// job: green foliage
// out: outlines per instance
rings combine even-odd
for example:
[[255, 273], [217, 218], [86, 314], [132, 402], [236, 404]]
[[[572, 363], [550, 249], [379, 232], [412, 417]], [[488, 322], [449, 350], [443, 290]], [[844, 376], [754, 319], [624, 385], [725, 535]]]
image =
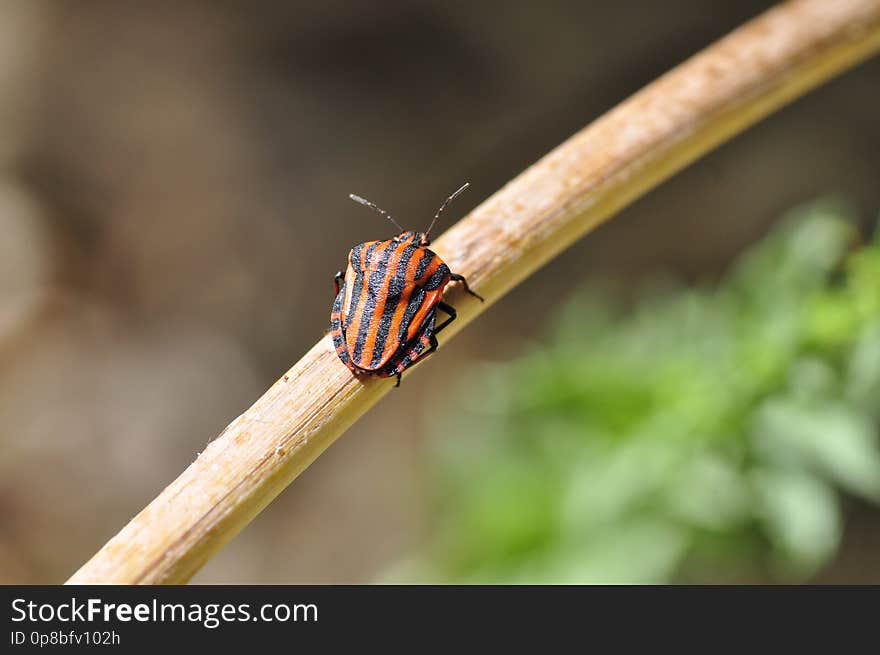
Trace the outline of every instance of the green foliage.
[[554, 323], [545, 342], [511, 363], [486, 366], [467, 375], [458, 406], [465, 408], [452, 425], [444, 425], [430, 487], [438, 516], [430, 548], [396, 576], [429, 581], [574, 583], [601, 582], [731, 581], [758, 576], [784, 580], [802, 579], [829, 560], [841, 540], [841, 493], [880, 502], [880, 243], [860, 245], [857, 231], [842, 209], [822, 203], [799, 211], [743, 256], [714, 288], [653, 289], [624, 310], [593, 290], [578, 293]]

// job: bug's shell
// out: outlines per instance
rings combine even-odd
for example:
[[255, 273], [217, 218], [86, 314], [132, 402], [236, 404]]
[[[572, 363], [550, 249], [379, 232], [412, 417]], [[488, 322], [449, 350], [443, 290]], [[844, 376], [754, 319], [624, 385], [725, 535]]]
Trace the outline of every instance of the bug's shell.
[[451, 279], [450, 269], [437, 255], [406, 232], [394, 239], [362, 243], [351, 250], [343, 283], [340, 287], [331, 312], [331, 333], [338, 356], [353, 372], [388, 377], [399, 374], [418, 359], [429, 347], [436, 319], [436, 310], [444, 289]]

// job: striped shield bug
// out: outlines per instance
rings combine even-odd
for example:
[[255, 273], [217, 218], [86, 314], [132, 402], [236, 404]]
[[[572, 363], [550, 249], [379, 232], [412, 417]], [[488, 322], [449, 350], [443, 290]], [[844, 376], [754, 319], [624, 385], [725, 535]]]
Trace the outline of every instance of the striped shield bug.
[[[335, 300], [332, 307], [330, 330], [337, 355], [355, 375], [371, 375], [384, 378], [396, 376], [398, 387], [404, 370], [433, 353], [438, 347], [436, 335], [456, 318], [456, 309], [441, 300], [444, 289], [451, 281], [460, 282], [468, 293], [483, 301], [482, 297], [470, 290], [464, 277], [453, 273], [437, 254], [428, 248], [430, 231], [447, 205], [468, 187], [467, 182], [444, 201], [425, 232], [414, 232], [403, 229], [392, 216], [371, 202], [351, 193], [351, 199], [376, 211], [390, 220], [401, 232], [391, 239], [361, 243], [350, 250], [346, 272], [339, 271], [335, 277]], [[442, 310], [448, 317], [437, 325], [437, 310]]]

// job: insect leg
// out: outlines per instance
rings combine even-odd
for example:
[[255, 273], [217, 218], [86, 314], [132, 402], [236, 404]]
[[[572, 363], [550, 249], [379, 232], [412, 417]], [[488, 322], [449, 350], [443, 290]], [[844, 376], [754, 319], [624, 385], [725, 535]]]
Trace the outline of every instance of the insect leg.
[[398, 385], [401, 374], [414, 364], [421, 361], [436, 350], [438, 345], [434, 336], [435, 328], [436, 312], [433, 312], [427, 321], [421, 334], [405, 345], [381, 373], [382, 377], [398, 376]]
[[334, 287], [335, 289], [334, 296], [338, 295], [340, 289], [341, 283], [344, 279], [344, 274], [342, 270], [336, 272], [334, 279]]
[[[414, 356], [412, 361], [409, 362], [405, 368], [415, 363], [415, 359], [417, 359], [421, 362], [437, 350], [439, 344], [436, 337], [433, 333], [428, 337], [429, 343], [429, 348], [426, 350]], [[395, 385], [395, 389], [400, 386], [402, 375], [402, 370], [396, 373], [397, 381]]]
[[452, 281], [461, 282], [464, 287], [466, 292], [471, 295], [477, 298], [482, 302], [484, 301], [484, 298], [470, 289], [468, 284], [464, 276], [457, 274], [452, 273], [450, 277]]
[[454, 320], [455, 320], [457, 316], [457, 312], [453, 307], [442, 301], [439, 301], [437, 307], [442, 310], [450, 316], [447, 319], [433, 330], [433, 334], [439, 333], [440, 331]]

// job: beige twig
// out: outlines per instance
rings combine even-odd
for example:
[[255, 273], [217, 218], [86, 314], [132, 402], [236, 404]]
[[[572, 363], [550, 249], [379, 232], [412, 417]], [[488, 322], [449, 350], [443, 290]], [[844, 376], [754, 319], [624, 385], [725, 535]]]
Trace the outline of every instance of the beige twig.
[[[880, 0], [795, 0], [768, 11], [668, 73], [572, 137], [504, 187], [436, 241], [434, 248], [455, 272], [463, 273], [487, 302], [482, 305], [453, 288], [448, 291], [460, 316], [442, 336], [447, 340], [510, 289], [602, 221], [698, 157], [791, 100], [880, 50]], [[68, 580], [72, 583], [179, 583], [187, 580], [339, 436], [390, 389], [394, 380], [356, 380], [335, 356], [329, 337], [325, 337], [234, 422], [170, 485]]]

